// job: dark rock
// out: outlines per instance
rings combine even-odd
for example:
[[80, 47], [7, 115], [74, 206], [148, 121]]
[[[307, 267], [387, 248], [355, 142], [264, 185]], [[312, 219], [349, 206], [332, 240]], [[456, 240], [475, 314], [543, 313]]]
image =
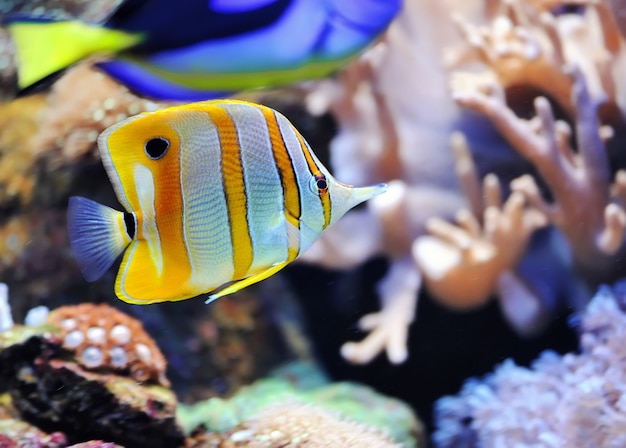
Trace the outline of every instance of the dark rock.
[[[23, 419], [47, 432], [60, 431], [66, 435], [68, 443], [75, 443], [98, 439], [114, 442], [127, 448], [148, 446], [157, 448], [178, 447], [184, 444], [184, 434], [175, 421], [176, 398], [170, 390], [158, 385], [147, 386], [126, 377], [86, 371], [71, 359], [70, 353], [61, 348], [59, 339], [43, 328], [36, 329], [19, 326], [0, 335], [0, 383], [5, 384], [15, 407]], [[21, 330], [26, 334], [26, 338], [19, 335]]]

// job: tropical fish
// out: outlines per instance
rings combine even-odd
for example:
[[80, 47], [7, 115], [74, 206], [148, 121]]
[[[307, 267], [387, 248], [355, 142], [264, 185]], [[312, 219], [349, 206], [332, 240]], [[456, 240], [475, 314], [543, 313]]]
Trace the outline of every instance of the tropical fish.
[[209, 301], [234, 292], [273, 275], [309, 248], [322, 232], [353, 207], [385, 191], [385, 184], [356, 188], [337, 181], [320, 162], [300, 133], [283, 115], [265, 106], [239, 101], [213, 100], [174, 107], [131, 117], [105, 130], [98, 139], [100, 155], [117, 197], [125, 211], [121, 212], [82, 197], [71, 197], [68, 209], [68, 230], [70, 242], [85, 278], [92, 282], [103, 275], [123, 251], [123, 258], [116, 279], [115, 290], [118, 297], [127, 302], [141, 304], [164, 301], [178, 301], [210, 292]]
[[127, 0], [104, 24], [98, 25], [75, 21], [57, 21], [27, 16], [10, 16], [4, 20], [14, 42], [18, 66], [18, 87], [24, 89], [80, 60], [93, 55], [102, 55], [109, 58], [96, 63], [102, 70], [140, 94], [159, 99], [191, 101], [218, 97], [232, 91], [291, 83], [296, 81], [324, 76], [339, 68], [380, 35], [400, 9], [402, 0], [189, 0], [175, 2], [169, 0]]

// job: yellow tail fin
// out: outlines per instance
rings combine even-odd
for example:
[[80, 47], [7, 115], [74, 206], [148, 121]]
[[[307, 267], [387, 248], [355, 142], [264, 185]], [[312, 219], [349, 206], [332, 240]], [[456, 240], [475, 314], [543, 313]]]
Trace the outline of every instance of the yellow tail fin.
[[12, 37], [16, 50], [18, 69], [18, 85], [21, 90], [28, 87], [48, 76], [73, 64], [88, 56], [100, 53], [113, 53], [130, 47], [140, 42], [142, 38], [141, 34], [132, 34], [121, 31], [108, 29], [98, 25], [91, 25], [76, 21], [30, 21], [26, 19], [9, 23], [7, 27]]

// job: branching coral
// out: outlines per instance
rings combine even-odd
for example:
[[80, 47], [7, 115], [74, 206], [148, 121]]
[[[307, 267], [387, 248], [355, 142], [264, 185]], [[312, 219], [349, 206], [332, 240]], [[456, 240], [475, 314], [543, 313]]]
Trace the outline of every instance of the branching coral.
[[612, 290], [604, 286], [589, 304], [580, 322], [581, 338], [581, 353], [560, 356], [552, 352], [543, 353], [530, 369], [516, 366], [510, 359], [498, 367], [494, 373], [483, 380], [471, 380], [466, 383], [458, 396], [441, 398], [436, 405], [436, 431], [432, 438], [438, 447], [467, 446], [495, 447], [502, 446], [571, 447], [626, 447], [626, 434], [623, 427], [626, 422], [625, 383], [626, 315], [624, 311], [624, 283]]
[[[359, 327], [370, 334], [362, 341], [345, 344], [341, 353], [352, 362], [366, 363], [384, 349], [392, 362], [402, 362], [407, 356], [406, 342], [407, 330], [414, 317], [418, 290], [423, 283], [434, 298], [454, 309], [466, 309], [478, 306], [497, 292], [505, 315], [519, 333], [528, 334], [541, 328], [536, 323], [545, 317], [543, 299], [516, 272], [516, 265], [524, 254], [534, 230], [546, 224], [545, 216], [534, 207], [527, 207], [525, 196], [517, 192], [504, 201], [499, 182], [494, 175], [487, 175], [484, 188], [487, 200], [483, 202], [478, 173], [469, 154], [457, 140], [455, 145], [461, 188], [454, 176], [454, 158], [447, 141], [460, 116], [450, 100], [448, 89], [438, 83], [446, 78], [443, 66], [436, 64], [444, 49], [455, 43], [454, 28], [445, 4], [406, 2], [404, 11], [379, 44], [339, 76], [338, 84], [328, 81], [310, 95], [311, 110], [316, 111], [328, 106], [340, 122], [340, 132], [331, 145], [331, 160], [339, 178], [355, 183], [385, 180], [389, 182], [389, 193], [369, 202], [368, 210], [356, 213], [329, 231], [303, 259], [335, 267], [350, 266], [375, 253], [385, 254], [392, 260], [389, 272], [378, 286], [382, 310], [360, 320]], [[524, 78], [522, 56], [540, 53], [540, 45], [550, 46], [541, 40], [531, 43], [528, 34], [512, 29], [511, 20], [523, 17], [524, 12], [510, 3], [509, 16], [490, 33], [459, 24], [485, 62], [505, 59], [506, 54], [518, 57], [498, 73], [513, 85]], [[512, 41], [512, 47], [501, 54], [490, 48], [502, 35]], [[567, 97], [569, 87], [561, 81], [570, 79], [557, 68], [553, 84], [563, 88], [562, 96]], [[456, 77], [455, 85], [476, 88], [478, 79], [468, 75]], [[541, 67], [556, 68], [560, 60], [546, 59], [536, 63]], [[419, 22], [420, 15], [429, 16], [438, 28]], [[540, 70], [535, 80], [538, 85], [545, 80]], [[420, 64], [419, 58], [429, 58], [429, 67]], [[494, 1], [486, 7], [495, 14]], [[456, 215], [458, 225], [447, 223]], [[331, 247], [332, 257], [322, 250]]]
[[[360, 319], [359, 326], [369, 333], [363, 341], [344, 345], [342, 353], [348, 360], [364, 363], [385, 349], [392, 363], [405, 360], [407, 327], [413, 321], [417, 291], [423, 283], [432, 296], [453, 309], [472, 309], [497, 294], [506, 319], [521, 334], [527, 335], [540, 330], [559, 295], [556, 276], [551, 277], [552, 287], [542, 289], [539, 273], [520, 270], [535, 230], [550, 223], [557, 227], [571, 245], [575, 267], [591, 282], [614, 278], [615, 259], [624, 249], [626, 173], [619, 172], [612, 187], [604, 140], [612, 134], [606, 124], [621, 132], [626, 92], [618, 81], [626, 63], [625, 44], [607, 2], [581, 0], [572, 2], [511, 0], [468, 3], [465, 11], [442, 4], [407, 2], [403, 12], [379, 43], [339, 76], [339, 82], [325, 81], [308, 99], [314, 113], [329, 108], [340, 122], [340, 131], [331, 145], [331, 159], [338, 177], [357, 184], [383, 180], [389, 182], [389, 192], [332, 229], [304, 259], [334, 267], [351, 266], [374, 254], [386, 254], [392, 262], [388, 273], [378, 286], [383, 310]], [[472, 147], [479, 131], [471, 128], [469, 115], [459, 115], [436, 80], [447, 79], [437, 61], [455, 67], [450, 79], [456, 104], [482, 113], [528, 163], [525, 173], [534, 165], [550, 191], [555, 205], [547, 205], [529, 174], [512, 182], [513, 193], [507, 198], [495, 175], [487, 175], [481, 194], [478, 170], [458, 139], [454, 142], [460, 179], [460, 189], [451, 175], [453, 162], [446, 140], [453, 126], [467, 130]], [[491, 143], [490, 158], [507, 158], [505, 143]], [[569, 258], [559, 255], [561, 275], [574, 276]], [[454, 26], [465, 44], [454, 47]], [[438, 29], [419, 21], [419, 15], [428, 16]], [[489, 170], [500, 173], [497, 162], [488, 161]], [[428, 68], [416, 61], [418, 55], [431, 63]], [[572, 126], [554, 117], [568, 117]], [[431, 46], [424, 45], [423, 35], [427, 34]], [[482, 5], [482, 15], [471, 8]], [[443, 62], [437, 58], [449, 49]]]
[[10, 306], [8, 300], [8, 287], [5, 283], [0, 283], [0, 332], [7, 330], [13, 327], [13, 320]]
[[[626, 62], [625, 46], [613, 17], [604, 1], [576, 1], [580, 8], [579, 13], [560, 14], [559, 7], [566, 3], [557, 1], [529, 2], [514, 0], [501, 3], [501, 12], [488, 25], [475, 26], [458, 17], [456, 21], [463, 36], [476, 57], [488, 70], [476, 72], [460, 71], [453, 74], [452, 83], [460, 88], [470, 85], [477, 89], [494, 82], [503, 88], [513, 108], [525, 108], [524, 102], [533, 91], [545, 93], [571, 116], [576, 114], [576, 106], [570, 94], [575, 81], [568, 75], [568, 65], [578, 66], [587, 80], [593, 101], [607, 100], [604, 107], [606, 119], [616, 123], [621, 121], [620, 113], [614, 113], [617, 107], [624, 109], [626, 93], [618, 80]], [[452, 59], [467, 60], [468, 56], [462, 57], [457, 54], [468, 51], [460, 49]], [[556, 15], [550, 14], [551, 9]]]
[[425, 285], [434, 296], [453, 309], [466, 309], [481, 305], [497, 291], [506, 318], [522, 334], [537, 330], [540, 326], [531, 324], [536, 323], [544, 317], [540, 299], [524, 283], [514, 271], [516, 266], [526, 250], [532, 233], [547, 224], [546, 217], [536, 209], [525, 206], [524, 196], [520, 193], [513, 193], [503, 203], [501, 183], [494, 174], [486, 175], [481, 192], [476, 168], [464, 137], [460, 134], [454, 134], [452, 144], [457, 160], [457, 173], [472, 210], [461, 209], [456, 214], [457, 226], [437, 217], [433, 217], [427, 223], [428, 235], [420, 237], [413, 243], [413, 256], [422, 273]]
[[[360, 320], [360, 327], [369, 333], [363, 341], [346, 344], [341, 351], [352, 362], [366, 363], [384, 349], [392, 362], [401, 362], [407, 357], [406, 340], [409, 325], [413, 320], [421, 277], [411, 255], [411, 243], [425, 232], [425, 222], [430, 215], [450, 217], [465, 203], [457, 189], [451, 152], [440, 149], [446, 147], [451, 125], [458, 112], [447, 93], [442, 64], [436, 64], [443, 46], [454, 39], [452, 25], [443, 28], [432, 16], [444, 17], [449, 13], [445, 4], [433, 2], [406, 2], [402, 13], [380, 42], [353, 65], [339, 75], [339, 82], [326, 81], [309, 95], [310, 108], [316, 112], [330, 108], [340, 122], [340, 131], [331, 144], [331, 160], [335, 174], [343, 181], [356, 184], [364, 184], [374, 181], [390, 181], [388, 193], [369, 203], [368, 209], [353, 213], [328, 231], [302, 259], [332, 267], [351, 267], [377, 252], [387, 255], [392, 263], [389, 270], [377, 287], [383, 309]], [[333, 246], [332, 257], [320, 249]], [[331, 241], [341, 241], [341, 245], [333, 245]], [[434, 102], [438, 103], [436, 108], [429, 106]]]
[[[540, 210], [565, 234], [571, 245], [574, 258], [579, 267], [596, 279], [603, 280], [608, 268], [614, 263], [613, 255], [622, 248], [626, 226], [626, 214], [621, 206], [610, 201], [610, 176], [608, 160], [602, 139], [595, 106], [586, 87], [585, 80], [580, 70], [573, 70], [570, 76], [574, 80], [573, 97], [576, 113], [576, 139], [578, 143], [578, 154], [574, 151], [569, 142], [571, 135], [570, 127], [564, 121], [556, 121], [548, 101], [542, 97], [536, 98], [534, 103], [537, 117], [531, 120], [519, 119], [508, 107], [494, 85], [490, 91], [455, 91], [455, 97], [458, 103], [478, 111], [486, 115], [521, 155], [534, 163], [554, 198], [554, 205], [548, 205], [542, 198], [538, 186], [529, 174], [513, 182], [514, 190], [524, 194], [529, 201]], [[613, 190], [619, 195], [623, 190], [622, 184], [617, 182]]]

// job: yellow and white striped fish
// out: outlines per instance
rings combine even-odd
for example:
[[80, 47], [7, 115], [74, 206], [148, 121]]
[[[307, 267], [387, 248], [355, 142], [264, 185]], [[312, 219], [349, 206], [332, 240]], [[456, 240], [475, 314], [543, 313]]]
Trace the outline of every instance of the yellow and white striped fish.
[[206, 101], [137, 115], [110, 127], [99, 136], [98, 145], [103, 162], [118, 199], [126, 212], [121, 212], [81, 197], [71, 197], [68, 209], [68, 231], [71, 244], [85, 278], [91, 282], [102, 276], [123, 251], [123, 259], [117, 275], [115, 289], [117, 296], [127, 302], [140, 304], [182, 300], [210, 292], [209, 301], [233, 292], [271, 276], [291, 262], [317, 239], [321, 233], [354, 206], [385, 191], [385, 184], [357, 188], [338, 182], [318, 160], [303, 137], [283, 115], [265, 106], [239, 101]]

